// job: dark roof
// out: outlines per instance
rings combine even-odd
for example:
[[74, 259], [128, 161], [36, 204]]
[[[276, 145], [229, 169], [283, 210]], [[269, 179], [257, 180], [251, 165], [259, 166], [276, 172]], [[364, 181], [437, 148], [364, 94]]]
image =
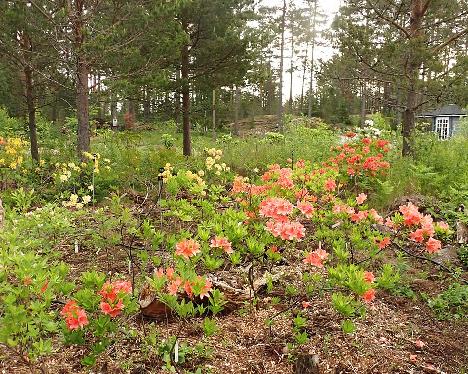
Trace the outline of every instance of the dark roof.
[[442, 107], [432, 111], [426, 112], [420, 114], [420, 117], [433, 117], [446, 115], [453, 116], [462, 116], [467, 115], [467, 112], [455, 104], [449, 104]]

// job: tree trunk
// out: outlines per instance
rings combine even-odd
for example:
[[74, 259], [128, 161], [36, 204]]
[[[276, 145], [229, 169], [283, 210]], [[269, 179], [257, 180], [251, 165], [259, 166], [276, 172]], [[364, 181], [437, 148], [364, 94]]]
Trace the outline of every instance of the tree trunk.
[[283, 115], [284, 111], [282, 93], [283, 95], [283, 75], [284, 53], [285, 20], [286, 12], [286, 0], [283, 0], [283, 4], [281, 22], [281, 44], [280, 59], [279, 76], [280, 80], [279, 85], [278, 111], [278, 116], [279, 132], [284, 133]]
[[310, 79], [309, 89], [308, 108], [308, 116], [312, 118], [312, 113], [313, 91], [313, 86], [314, 64], [314, 55], [316, 32], [316, 22], [317, 4], [318, 0], [315, 0], [314, 5], [312, 24], [312, 40], [311, 56]]
[[88, 68], [85, 56], [82, 50], [85, 37], [84, 22], [85, 12], [83, 0], [76, 0], [73, 5], [70, 1], [68, 4], [70, 17], [74, 34], [74, 51], [76, 55], [76, 100], [78, 125], [77, 134], [77, 152], [79, 157], [83, 160], [83, 152], [89, 152], [90, 148], [89, 110]]
[[178, 67], [176, 70], [176, 81], [178, 86], [175, 91], [174, 94], [174, 98], [175, 102], [174, 104], [175, 114], [174, 112], [175, 121], [179, 128], [180, 112], [181, 107], [180, 92], [179, 86], [181, 79], [181, 75], [180, 70]]
[[212, 136], [213, 140], [216, 140], [216, 89], [213, 89], [212, 94]]
[[240, 99], [240, 90], [238, 86], [236, 85], [235, 91], [234, 104], [234, 135], [239, 136], [239, 119]]
[[405, 109], [403, 116], [402, 131], [403, 139], [402, 156], [409, 156], [413, 154], [412, 140], [412, 136], [415, 125], [415, 115], [417, 96], [416, 90], [419, 77], [419, 69], [422, 63], [421, 54], [419, 50], [423, 42], [422, 21], [427, 8], [424, 8], [423, 0], [411, 0], [411, 10], [409, 30], [410, 42], [408, 47], [407, 68], [407, 74], [409, 78]]
[[83, 152], [89, 152], [90, 148], [89, 110], [88, 83], [88, 70], [85, 62], [83, 56], [78, 56], [76, 79], [76, 94], [77, 116], [78, 123], [77, 136], [77, 149], [78, 155], [81, 159], [83, 156]]
[[24, 68], [25, 84], [25, 90], [27, 106], [28, 114], [28, 122], [31, 152], [32, 159], [36, 162], [39, 162], [39, 154], [37, 137], [36, 114], [36, 110], [34, 102], [32, 71], [30, 67], [27, 64]]
[[301, 116], [303, 114], [304, 108], [303, 103], [304, 105], [304, 89], [305, 81], [307, 66], [308, 48], [309, 50], [309, 42], [307, 42], [306, 48], [306, 52], [303, 64], [303, 70], [302, 79], [301, 90], [300, 109]]
[[366, 114], [366, 83], [364, 80], [361, 85], [361, 93], [360, 112], [360, 126], [363, 127], [365, 126]]
[[[187, 44], [183, 44], [181, 52], [181, 67], [182, 89], [182, 101], [183, 123], [183, 152], [184, 156], [191, 156], [191, 139], [190, 116], [190, 97], [189, 74], [189, 47]], [[183, 22], [183, 30], [187, 33], [188, 26], [186, 22]]]
[[291, 20], [291, 54], [290, 75], [290, 82], [289, 103], [289, 113], [293, 113], [293, 80], [294, 60], [294, 20]]

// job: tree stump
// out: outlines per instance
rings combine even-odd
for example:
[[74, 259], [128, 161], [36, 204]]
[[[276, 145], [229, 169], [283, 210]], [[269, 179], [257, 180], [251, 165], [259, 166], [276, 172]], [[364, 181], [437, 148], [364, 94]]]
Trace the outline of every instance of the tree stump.
[[318, 364], [319, 360], [317, 355], [307, 354], [300, 354], [297, 359], [294, 366], [294, 374], [319, 374], [319, 366]]

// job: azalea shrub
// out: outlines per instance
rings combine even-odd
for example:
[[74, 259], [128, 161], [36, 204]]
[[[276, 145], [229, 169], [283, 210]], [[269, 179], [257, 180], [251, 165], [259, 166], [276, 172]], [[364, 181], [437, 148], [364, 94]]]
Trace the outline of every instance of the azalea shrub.
[[65, 344], [86, 344], [89, 348], [88, 354], [81, 360], [84, 365], [94, 365], [99, 354], [103, 352], [118, 338], [119, 324], [116, 320], [122, 315], [135, 313], [137, 306], [136, 301], [131, 299], [132, 287], [131, 282], [123, 280], [105, 281], [105, 274], [93, 271], [82, 273], [81, 278], [82, 286], [79, 290], [74, 292], [62, 308], [60, 312], [63, 321], [62, 326]]
[[57, 300], [66, 297], [74, 289], [74, 284], [67, 279], [69, 271], [68, 265], [56, 258], [58, 254], [51, 250], [59, 243], [65, 241], [67, 237], [73, 233], [73, 218], [69, 212], [62, 208], [58, 208], [53, 205], [49, 205], [26, 214], [20, 214], [14, 211], [8, 212], [5, 226], [0, 232], [0, 343], [4, 344], [22, 361], [26, 360], [32, 362], [40, 356], [51, 353], [53, 349], [52, 337], [58, 333], [59, 329], [57, 318]]
[[[287, 160], [288, 165], [283, 167], [278, 164], [270, 165], [262, 175], [247, 177], [235, 176], [229, 193], [224, 200], [235, 202], [237, 209], [227, 208], [219, 209], [214, 199], [203, 202], [196, 197], [185, 199], [167, 197], [163, 205], [170, 208], [168, 215], [187, 221], [197, 221], [197, 230], [181, 234], [184, 239], [168, 238], [167, 248], [175, 248], [174, 256], [203, 271], [216, 271], [229, 260], [233, 265], [248, 264], [263, 267], [273, 265], [284, 256], [296, 258], [303, 256], [302, 280], [306, 306], [311, 296], [321, 294], [325, 289], [332, 291], [332, 307], [345, 318], [363, 316], [365, 305], [374, 301], [379, 287], [388, 289], [392, 287], [391, 278], [398, 279], [397, 270], [390, 266], [379, 269], [375, 260], [381, 259], [385, 250], [391, 248], [407, 247], [416, 254], [422, 251], [429, 254], [436, 252], [441, 248], [440, 238], [449, 233], [445, 222], [434, 222], [431, 216], [420, 213], [417, 207], [411, 204], [400, 206], [400, 212], [386, 218], [367, 206], [367, 193], [358, 191], [362, 180], [376, 179], [385, 174], [391, 164], [384, 158], [391, 145], [387, 140], [360, 137], [349, 133], [349, 142], [333, 148], [334, 154], [325, 162], [316, 165], [304, 160]], [[191, 296], [190, 284], [181, 277], [170, 280], [161, 268], [152, 285], [160, 291], [165, 284], [169, 293]], [[180, 188], [193, 192], [189, 184], [178, 183], [179, 189], [171, 189], [170, 181], [188, 173], [180, 170], [173, 176], [173, 170], [166, 168], [163, 177], [173, 195], [180, 195]], [[352, 323], [349, 319], [342, 324], [347, 331], [352, 331]], [[208, 157], [206, 167], [211, 169], [216, 160]], [[226, 194], [223, 188], [217, 194]]]
[[[452, 233], [447, 223], [430, 215], [411, 203], [403, 204], [386, 216], [369, 205], [372, 189], [390, 169], [389, 155], [392, 145], [388, 140], [348, 133], [343, 144], [332, 146], [329, 159], [317, 162], [292, 157], [260, 169], [255, 168], [237, 176], [225, 161], [223, 149], [208, 148], [203, 151], [203, 162], [190, 164], [164, 163], [159, 171], [151, 176], [145, 197], [133, 205], [130, 194], [111, 193], [102, 205], [90, 207], [102, 174], [109, 172], [111, 162], [97, 154], [86, 154], [84, 163], [60, 162], [53, 167], [53, 177], [60, 201], [34, 210], [22, 209], [8, 210], [6, 227], [0, 234], [0, 340], [20, 356], [37, 357], [52, 351], [53, 338], [60, 335], [65, 344], [82, 344], [86, 353], [82, 360], [83, 365], [94, 365], [99, 356], [121, 338], [126, 326], [126, 318], [136, 313], [139, 293], [148, 292], [156, 302], [162, 303], [172, 315], [183, 320], [204, 316], [203, 330], [209, 336], [217, 330], [211, 317], [222, 312], [230, 300], [220, 289], [217, 276], [228, 271], [238, 277], [252, 297], [246, 303], [256, 308], [260, 292], [277, 292], [277, 303], [282, 303], [290, 313], [292, 337], [288, 347], [295, 349], [308, 341], [308, 318], [315, 299], [326, 297], [346, 333], [355, 331], [354, 319], [363, 317], [368, 306], [375, 302], [384, 290], [393, 290], [401, 280], [400, 268], [385, 262], [389, 251], [424, 259], [438, 252]], [[78, 251], [80, 246], [87, 249], [87, 256], [120, 251], [125, 256], [118, 259], [129, 269], [126, 275], [81, 269], [71, 280], [68, 267], [59, 260], [61, 252], [54, 249], [65, 245]], [[171, 366], [176, 336], [157, 343], [167, 365]], [[276, 269], [295, 269], [286, 277]], [[268, 323], [273, 329], [276, 313]]]

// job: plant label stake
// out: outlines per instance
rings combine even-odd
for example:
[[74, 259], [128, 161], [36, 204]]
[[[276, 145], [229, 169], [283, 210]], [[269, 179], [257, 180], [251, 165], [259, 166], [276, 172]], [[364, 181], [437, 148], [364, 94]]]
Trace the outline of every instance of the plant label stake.
[[175, 363], [178, 363], [179, 359], [179, 348], [178, 339], [176, 338], [174, 349], [174, 359]]

